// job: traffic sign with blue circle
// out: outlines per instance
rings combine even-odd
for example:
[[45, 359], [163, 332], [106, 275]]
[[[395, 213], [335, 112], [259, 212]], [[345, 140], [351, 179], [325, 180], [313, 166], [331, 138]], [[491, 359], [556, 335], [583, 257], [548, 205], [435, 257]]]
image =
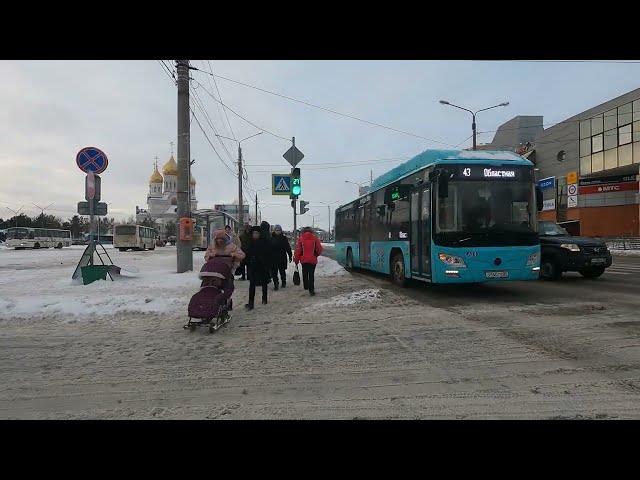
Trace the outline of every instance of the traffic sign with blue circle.
[[76, 159], [76, 163], [81, 170], [86, 173], [92, 172], [95, 174], [99, 174], [105, 171], [108, 165], [108, 159], [105, 153], [95, 147], [85, 147], [78, 152]]

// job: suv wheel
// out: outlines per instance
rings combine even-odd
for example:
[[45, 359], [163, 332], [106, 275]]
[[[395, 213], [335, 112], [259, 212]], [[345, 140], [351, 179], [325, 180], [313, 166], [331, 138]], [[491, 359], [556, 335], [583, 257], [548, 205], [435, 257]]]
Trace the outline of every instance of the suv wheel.
[[540, 267], [540, 278], [547, 280], [558, 280], [562, 276], [562, 272], [560, 269], [558, 264], [553, 259], [547, 258], [542, 260]]

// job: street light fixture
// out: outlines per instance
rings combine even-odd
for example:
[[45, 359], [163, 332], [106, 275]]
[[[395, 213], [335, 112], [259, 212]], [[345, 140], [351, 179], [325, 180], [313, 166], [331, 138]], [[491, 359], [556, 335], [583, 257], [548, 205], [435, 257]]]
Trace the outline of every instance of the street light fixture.
[[330, 239], [331, 237], [331, 205], [333, 205], [340, 202], [336, 201], [332, 201], [334, 202], [317, 202], [319, 203], [327, 206], [328, 210], [328, 226], [329, 224], [328, 232]]
[[240, 140], [235, 139], [227, 137], [222, 135], [216, 134], [217, 137], [222, 138], [236, 142], [238, 145], [238, 208], [238, 220], [239, 224], [243, 224], [242, 185], [242, 181], [243, 177], [242, 172], [242, 155], [241, 144], [242, 142], [261, 134], [264, 133], [261, 129], [259, 132], [249, 136]]
[[473, 146], [473, 150], [477, 150], [476, 139], [476, 114], [480, 112], [499, 107], [508, 106], [510, 102], [505, 102], [489, 107], [485, 108], [475, 111], [475, 112], [469, 109], [453, 104], [448, 101], [444, 100], [440, 100], [439, 103], [445, 105], [451, 106], [471, 113], [472, 117]]

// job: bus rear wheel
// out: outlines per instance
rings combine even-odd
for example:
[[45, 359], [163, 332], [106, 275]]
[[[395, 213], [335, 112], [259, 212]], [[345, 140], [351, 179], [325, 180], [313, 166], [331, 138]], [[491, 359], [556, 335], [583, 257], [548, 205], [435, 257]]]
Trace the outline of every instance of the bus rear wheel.
[[34, 248], [34, 249], [38, 249], [40, 248], [40, 244], [39, 243], [35, 243]]
[[398, 253], [394, 254], [391, 261], [391, 274], [393, 283], [397, 285], [405, 288], [407, 284], [407, 280], [405, 276], [404, 259], [402, 253]]
[[64, 248], [63, 247], [62, 243], [58, 243], [56, 247], [54, 248], [60, 249]]

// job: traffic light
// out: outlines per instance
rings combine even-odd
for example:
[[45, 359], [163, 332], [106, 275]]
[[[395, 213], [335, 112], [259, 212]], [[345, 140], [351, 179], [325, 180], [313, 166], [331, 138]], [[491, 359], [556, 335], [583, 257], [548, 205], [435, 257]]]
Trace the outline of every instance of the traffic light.
[[300, 169], [298, 168], [293, 168], [291, 174], [291, 198], [296, 199], [300, 196], [301, 192], [301, 188]]
[[302, 201], [301, 199], [300, 204], [300, 209], [299, 213], [300, 215], [305, 213], [310, 210], [306, 206], [310, 203], [307, 201]]

